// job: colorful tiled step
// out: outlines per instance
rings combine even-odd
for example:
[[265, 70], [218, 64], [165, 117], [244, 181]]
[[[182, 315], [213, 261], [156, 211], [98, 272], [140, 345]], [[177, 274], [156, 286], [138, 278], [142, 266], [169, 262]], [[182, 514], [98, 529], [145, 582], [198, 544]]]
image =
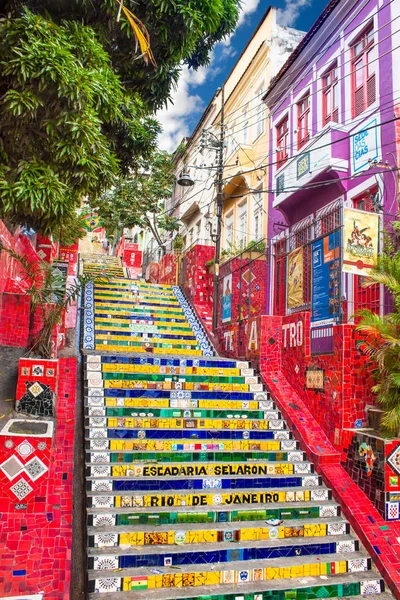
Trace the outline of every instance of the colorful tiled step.
[[207, 510], [200, 507], [186, 507], [185, 511], [171, 511], [167, 508], [153, 509], [152, 512], [133, 511], [128, 508], [121, 508], [117, 514], [111, 512], [106, 508], [88, 508], [88, 526], [104, 527], [134, 525], [150, 525], [155, 526], [175, 524], [180, 525], [189, 523], [193, 524], [210, 523], [223, 523], [262, 522], [264, 526], [271, 523], [278, 527], [281, 522], [286, 526], [293, 520], [303, 521], [310, 519], [337, 519], [341, 514], [341, 508], [331, 501], [326, 503], [312, 503], [303, 504], [299, 503], [277, 504], [271, 509], [270, 505], [266, 507], [249, 508], [249, 506], [237, 507], [233, 510], [220, 506], [212, 510]]
[[[126, 596], [127, 591], [134, 591], [134, 600], [239, 600], [305, 600], [318, 600], [322, 598], [330, 598], [335, 600], [339, 598], [350, 598], [354, 600], [362, 600], [367, 594], [369, 600], [388, 600], [394, 598], [388, 593], [384, 592], [384, 583], [371, 572], [352, 574], [350, 573], [335, 575], [334, 581], [321, 583], [318, 577], [307, 578], [308, 582], [304, 584], [304, 578], [294, 578], [290, 580], [271, 580], [267, 582], [257, 581], [251, 584], [244, 582], [225, 584], [223, 590], [214, 586], [204, 586], [201, 591], [197, 592], [193, 589], [180, 587], [147, 589], [144, 585], [142, 577], [130, 581], [130, 585], [119, 576], [107, 581], [100, 579], [96, 580], [94, 588], [100, 591], [89, 596], [94, 600], [100, 600], [104, 597], [101, 592], [113, 592], [113, 600], [123, 600]], [[124, 587], [126, 591], [119, 591]]]
[[384, 587], [371, 568], [371, 560], [360, 549], [331, 494], [293, 436], [276, 405], [248, 363], [215, 357], [203, 330], [179, 288], [147, 284], [119, 278], [93, 286], [85, 295], [91, 330], [87, 330], [89, 350], [107, 351], [107, 355], [87, 353], [85, 368], [85, 431], [89, 580], [89, 600], [111, 592], [113, 600], [130, 596], [136, 600], [275, 600], [356, 597], [375, 594], [385, 600]]
[[293, 520], [287, 524], [277, 526], [273, 525], [261, 524], [257, 521], [249, 522], [244, 525], [233, 527], [231, 523], [209, 523], [205, 529], [204, 523], [191, 523], [171, 525], [154, 531], [154, 524], [145, 525], [137, 525], [131, 524], [123, 526], [112, 525], [100, 527], [96, 518], [96, 526], [88, 527], [88, 535], [94, 537], [89, 539], [90, 548], [132, 547], [140, 545], [144, 546], [202, 544], [209, 544], [218, 542], [235, 543], [242, 541], [250, 542], [257, 541], [278, 540], [297, 538], [320, 537], [327, 541], [331, 540], [325, 536], [335, 536], [336, 544], [338, 539], [354, 541], [349, 535], [351, 526], [341, 518], [322, 521], [314, 519], [304, 522], [304, 520]]

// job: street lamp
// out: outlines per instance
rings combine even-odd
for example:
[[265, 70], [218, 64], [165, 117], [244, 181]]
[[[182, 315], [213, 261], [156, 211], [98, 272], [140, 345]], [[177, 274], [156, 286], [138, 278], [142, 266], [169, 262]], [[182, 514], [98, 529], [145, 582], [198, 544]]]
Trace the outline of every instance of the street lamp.
[[194, 181], [190, 176], [188, 172], [182, 171], [177, 179], [178, 186], [179, 185], [185, 187], [190, 187], [194, 185]]

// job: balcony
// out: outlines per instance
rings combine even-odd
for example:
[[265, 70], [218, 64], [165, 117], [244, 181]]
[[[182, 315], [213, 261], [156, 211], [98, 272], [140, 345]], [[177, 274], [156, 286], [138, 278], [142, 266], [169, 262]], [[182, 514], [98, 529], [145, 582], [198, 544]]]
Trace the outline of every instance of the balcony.
[[[349, 140], [344, 130], [338, 126], [333, 125], [324, 130], [321, 134], [314, 138], [299, 151], [296, 151], [296, 156], [276, 172], [274, 177], [275, 197], [273, 203], [274, 208], [289, 204], [298, 199], [302, 196], [310, 183], [316, 183], [321, 180], [325, 181], [334, 180], [348, 171], [349, 165]], [[308, 187], [308, 195], [313, 191]]]

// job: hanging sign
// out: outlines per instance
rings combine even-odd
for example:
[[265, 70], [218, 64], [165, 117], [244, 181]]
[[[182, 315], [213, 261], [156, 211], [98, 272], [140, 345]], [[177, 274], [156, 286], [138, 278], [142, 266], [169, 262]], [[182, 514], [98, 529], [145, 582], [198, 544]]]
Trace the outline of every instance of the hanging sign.
[[228, 274], [230, 275], [225, 276], [223, 280], [223, 286], [222, 307], [222, 321], [223, 323], [231, 321], [232, 311], [232, 274]]
[[304, 304], [303, 285], [303, 248], [301, 247], [291, 252], [288, 256], [287, 293], [287, 308], [294, 308]]
[[375, 213], [353, 209], [345, 208], [344, 213], [343, 236], [343, 272], [364, 276], [368, 276], [371, 269], [377, 260], [378, 254], [379, 232], [379, 215]]

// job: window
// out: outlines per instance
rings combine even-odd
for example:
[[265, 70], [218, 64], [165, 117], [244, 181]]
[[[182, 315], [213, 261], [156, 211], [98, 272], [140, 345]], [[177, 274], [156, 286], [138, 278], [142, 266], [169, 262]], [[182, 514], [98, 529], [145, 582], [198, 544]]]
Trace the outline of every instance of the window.
[[289, 152], [289, 140], [288, 119], [287, 115], [279, 124], [276, 128], [277, 148], [277, 168], [279, 169], [288, 160]]
[[331, 121], [338, 123], [339, 109], [338, 107], [339, 99], [338, 71], [336, 63], [322, 78], [323, 107], [322, 105], [323, 113], [323, 126], [324, 126]]
[[256, 91], [254, 100], [255, 106], [255, 114], [254, 137], [254, 141], [263, 134], [265, 130], [265, 114], [266, 108], [265, 104], [262, 100], [265, 92], [264, 85], [263, 83]]
[[241, 130], [242, 137], [241, 139], [243, 144], [248, 144], [249, 130], [249, 120], [248, 109], [248, 105], [246, 105], [242, 112], [242, 121], [241, 126], [242, 132]]
[[225, 221], [225, 242], [226, 242], [225, 246], [228, 250], [233, 244], [233, 212], [230, 213], [230, 214], [226, 216]]
[[244, 248], [246, 244], [247, 238], [247, 200], [238, 206], [238, 225], [237, 240], [239, 248]]
[[228, 138], [228, 155], [229, 155], [235, 151], [237, 144], [236, 139], [236, 135], [235, 130], [236, 132], [236, 121], [235, 119], [232, 123], [231, 127], [229, 127], [228, 132], [229, 137]]
[[193, 243], [193, 228], [191, 228], [189, 232], [189, 244], [192, 245]]
[[201, 220], [199, 220], [196, 224], [196, 236], [197, 240], [200, 240], [201, 228]]
[[308, 92], [297, 104], [297, 148], [299, 149], [304, 146], [310, 137], [310, 96]]
[[261, 240], [263, 235], [263, 196], [262, 189], [261, 189], [253, 193], [253, 211], [252, 209], [253, 217], [253, 226], [251, 231], [251, 235], [252, 239], [257, 240]]
[[282, 316], [286, 314], [286, 272], [287, 252], [286, 248], [287, 240], [283, 239], [274, 244], [275, 272], [275, 285], [273, 302], [274, 304], [274, 314]]
[[376, 59], [377, 55], [376, 46], [374, 40], [374, 32], [373, 27], [369, 27], [358, 39], [351, 47], [352, 61], [352, 103], [353, 117], [360, 115], [368, 107], [376, 101]]

